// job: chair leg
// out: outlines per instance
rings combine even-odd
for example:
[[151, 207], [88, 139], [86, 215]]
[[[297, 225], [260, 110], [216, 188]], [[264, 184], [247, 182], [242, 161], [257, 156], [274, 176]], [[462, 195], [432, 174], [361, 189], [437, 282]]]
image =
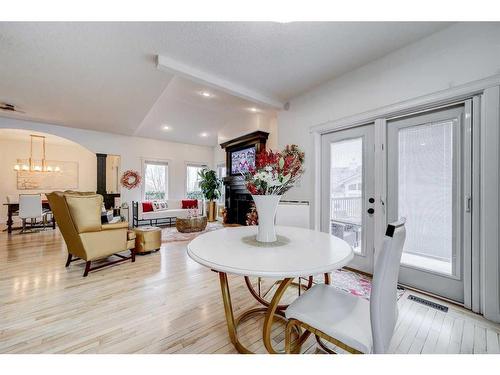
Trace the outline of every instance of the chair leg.
[[90, 270], [91, 262], [92, 261], [87, 261], [86, 263], [85, 270], [83, 276], [83, 277], [87, 277], [88, 274]]
[[136, 254], [135, 249], [131, 249], [130, 252], [131, 250], [131, 262], [135, 262], [135, 258]]
[[291, 333], [293, 325], [293, 323], [294, 322], [290, 321], [286, 324], [285, 333], [285, 353], [287, 354], [291, 354]]
[[65, 267], [68, 267], [70, 265], [72, 258], [72, 254], [70, 253], [68, 253], [67, 261], [65, 265]]
[[306, 329], [301, 335], [299, 334], [298, 338], [292, 343], [292, 333], [293, 329], [300, 325], [298, 321], [294, 319], [290, 319], [286, 325], [285, 330], [285, 354], [299, 354], [301, 350], [302, 346], [312, 333]]

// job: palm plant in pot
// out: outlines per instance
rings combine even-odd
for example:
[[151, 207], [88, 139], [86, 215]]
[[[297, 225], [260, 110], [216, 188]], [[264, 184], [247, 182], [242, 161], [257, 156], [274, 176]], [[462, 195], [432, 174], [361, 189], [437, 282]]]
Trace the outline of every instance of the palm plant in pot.
[[217, 176], [215, 171], [207, 168], [203, 168], [199, 173], [200, 180], [199, 182], [199, 186], [201, 189], [204, 197], [207, 201], [207, 218], [209, 222], [215, 221], [216, 215], [216, 204], [215, 200], [219, 198], [221, 194], [221, 180]]

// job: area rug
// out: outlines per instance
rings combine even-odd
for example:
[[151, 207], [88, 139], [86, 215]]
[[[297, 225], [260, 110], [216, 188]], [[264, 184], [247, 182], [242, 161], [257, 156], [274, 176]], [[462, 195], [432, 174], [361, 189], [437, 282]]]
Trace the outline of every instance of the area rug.
[[[363, 298], [370, 301], [370, 295], [372, 286], [371, 277], [352, 271], [345, 269], [340, 269], [332, 272], [331, 280], [331, 284], [336, 288], [343, 291]], [[404, 294], [405, 290], [401, 287], [398, 286], [397, 291], [397, 300]]]
[[223, 226], [220, 222], [212, 222], [207, 224], [206, 230], [200, 232], [184, 233], [179, 232], [175, 227], [162, 228], [162, 243], [176, 242], [185, 241], [190, 241], [202, 234], [215, 230], [223, 228]]

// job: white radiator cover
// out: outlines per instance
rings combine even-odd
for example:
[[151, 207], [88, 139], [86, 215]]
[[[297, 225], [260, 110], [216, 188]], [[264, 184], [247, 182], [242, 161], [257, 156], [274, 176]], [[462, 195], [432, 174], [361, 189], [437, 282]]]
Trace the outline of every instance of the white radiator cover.
[[308, 201], [280, 201], [277, 211], [276, 216], [276, 225], [291, 226], [305, 228], [310, 228], [310, 206]]

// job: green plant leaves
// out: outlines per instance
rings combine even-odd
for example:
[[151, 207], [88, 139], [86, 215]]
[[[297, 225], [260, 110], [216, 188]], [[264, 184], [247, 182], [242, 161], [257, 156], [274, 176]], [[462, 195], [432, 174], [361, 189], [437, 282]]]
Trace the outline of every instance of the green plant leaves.
[[215, 200], [219, 198], [221, 193], [220, 190], [222, 185], [221, 180], [217, 178], [216, 171], [206, 168], [205, 168], [199, 172], [200, 181], [199, 185], [205, 198], [210, 201]]

